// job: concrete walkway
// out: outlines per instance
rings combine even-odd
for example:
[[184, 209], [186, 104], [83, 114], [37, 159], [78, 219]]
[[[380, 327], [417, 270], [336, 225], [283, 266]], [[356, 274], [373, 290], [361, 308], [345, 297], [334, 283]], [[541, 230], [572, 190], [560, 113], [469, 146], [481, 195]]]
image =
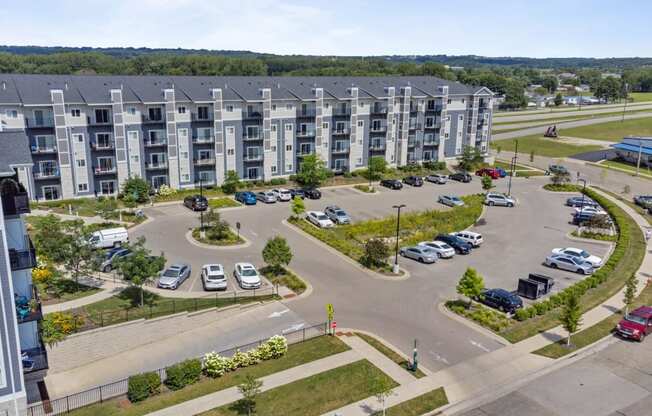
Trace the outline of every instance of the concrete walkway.
[[101, 289], [99, 292], [76, 299], [65, 302], [43, 306], [43, 313], [46, 314], [54, 312], [60, 312], [75, 309], [93, 303], [101, 301], [116, 295], [122, 291], [127, 285], [121, 282], [114, 282], [106, 280], [88, 279], [84, 279], [79, 282], [85, 285]]
[[31, 210], [31, 215], [42, 216], [46, 216], [51, 214], [56, 216], [64, 220], [81, 220], [87, 224], [91, 224], [109, 222], [127, 225], [131, 225], [132, 223], [115, 219], [106, 220], [98, 216], [81, 216], [77, 215], [63, 214], [52, 211], [37, 209]]

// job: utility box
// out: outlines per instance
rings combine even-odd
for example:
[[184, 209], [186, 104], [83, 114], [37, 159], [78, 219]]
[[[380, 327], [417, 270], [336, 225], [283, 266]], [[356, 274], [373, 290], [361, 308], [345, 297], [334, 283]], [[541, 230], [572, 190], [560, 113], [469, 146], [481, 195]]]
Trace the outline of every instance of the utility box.
[[553, 278], [545, 275], [531, 273], [528, 277], [529, 280], [533, 280], [544, 284], [545, 288], [544, 290], [544, 294], [546, 294], [550, 293], [555, 283]]
[[530, 299], [537, 299], [545, 294], [545, 284], [531, 279], [520, 278], [518, 282], [518, 287], [517, 292], [519, 296], [524, 297]]

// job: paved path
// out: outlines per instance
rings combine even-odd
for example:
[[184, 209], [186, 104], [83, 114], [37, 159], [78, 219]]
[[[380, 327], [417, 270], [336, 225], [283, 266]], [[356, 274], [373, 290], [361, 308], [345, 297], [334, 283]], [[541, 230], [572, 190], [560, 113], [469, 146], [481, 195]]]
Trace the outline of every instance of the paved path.
[[120, 221], [116, 219], [106, 220], [98, 216], [84, 216], [64, 214], [59, 213], [51, 211], [43, 210], [39, 209], [31, 210], [31, 215], [46, 216], [52, 214], [64, 220], [81, 220], [88, 224], [100, 223], [109, 222], [127, 225], [131, 225], [131, 222]]
[[[493, 116], [499, 118], [517, 116], [543, 114], [553, 114], [568, 113], [569, 115], [576, 114], [581, 114], [585, 111], [604, 109], [611, 109], [611, 111], [615, 111], [624, 107], [624, 103], [619, 103], [617, 104], [600, 104], [587, 106], [583, 106], [581, 110], [579, 107], [571, 106], [562, 107], [558, 108], [554, 107], [543, 109], [508, 111], [494, 111]], [[628, 103], [626, 108], [635, 108], [646, 105], [652, 104], [652, 102], [646, 101], [640, 102]]]
[[93, 303], [101, 301], [116, 295], [122, 291], [127, 285], [121, 282], [113, 282], [108, 280], [94, 279], [81, 279], [80, 283], [101, 289], [100, 291], [91, 295], [68, 301], [49, 305], [44, 305], [42, 309], [44, 314], [55, 312], [59, 312], [78, 308]]
[[[582, 117], [580, 116], [622, 112], [624, 105], [622, 104], [618, 106], [607, 108], [582, 107], [582, 110], [578, 111], [574, 111], [531, 114], [513, 114], [495, 117], [494, 116], [494, 121], [498, 121], [502, 123], [511, 122], [515, 122], [533, 120], [542, 120], [553, 119], [562, 117], [575, 116]], [[637, 111], [648, 109], [652, 109], [652, 103], [644, 103], [637, 105], [627, 105], [626, 112]]]

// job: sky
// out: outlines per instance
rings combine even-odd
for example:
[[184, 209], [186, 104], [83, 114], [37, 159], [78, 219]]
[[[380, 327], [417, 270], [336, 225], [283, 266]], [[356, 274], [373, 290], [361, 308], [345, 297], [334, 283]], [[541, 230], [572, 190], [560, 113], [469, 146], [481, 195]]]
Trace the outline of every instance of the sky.
[[67, 0], [47, 1], [41, 0], [14, 2], [0, 0], [0, 44], [12, 45], [179, 48], [250, 51], [280, 54], [343, 55], [403, 55], [428, 54], [547, 57], [652, 57], [652, 2], [648, 0], [623, 0], [619, 2], [599, 0], [431, 0], [339, 0], [317, 1], [287, 0]]

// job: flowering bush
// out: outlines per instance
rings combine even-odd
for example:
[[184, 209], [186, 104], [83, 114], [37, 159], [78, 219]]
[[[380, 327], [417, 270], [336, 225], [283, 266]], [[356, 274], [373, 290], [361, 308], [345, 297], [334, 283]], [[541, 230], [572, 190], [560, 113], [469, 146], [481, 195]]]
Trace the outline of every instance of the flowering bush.
[[275, 335], [268, 340], [265, 344], [269, 344], [271, 350], [272, 358], [278, 358], [285, 354], [288, 348], [287, 339], [284, 337], [279, 335]]
[[44, 266], [42, 267], [37, 267], [32, 270], [32, 275], [33, 281], [37, 283], [42, 284], [47, 288], [51, 285], [54, 279], [54, 274], [52, 269]]
[[227, 372], [234, 371], [238, 368], [242, 368], [257, 364], [262, 361], [282, 357], [287, 351], [288, 347], [286, 337], [276, 335], [258, 347], [246, 352], [238, 350], [229, 358], [222, 356], [215, 352], [207, 353], [204, 357], [203, 361], [204, 371], [207, 376], [214, 378], [220, 377]]
[[52, 346], [59, 342], [64, 340], [68, 335], [74, 332], [77, 327], [81, 326], [84, 322], [82, 317], [73, 315], [67, 312], [54, 312], [49, 314], [45, 315], [41, 323], [42, 338], [44, 342], [50, 346]]
[[257, 350], [260, 360], [264, 361], [273, 358], [271, 345], [267, 342], [265, 342], [258, 347]]
[[160, 186], [158, 190], [158, 194], [162, 196], [168, 196], [172, 195], [176, 193], [176, 190], [165, 184], [164, 184]]
[[237, 350], [231, 358], [233, 362], [233, 366], [236, 368], [245, 367], [249, 365], [249, 360], [248, 353]]
[[205, 355], [204, 360], [204, 370], [207, 376], [214, 378], [220, 377], [229, 370], [230, 366], [230, 359], [222, 356], [215, 352], [210, 352]]

